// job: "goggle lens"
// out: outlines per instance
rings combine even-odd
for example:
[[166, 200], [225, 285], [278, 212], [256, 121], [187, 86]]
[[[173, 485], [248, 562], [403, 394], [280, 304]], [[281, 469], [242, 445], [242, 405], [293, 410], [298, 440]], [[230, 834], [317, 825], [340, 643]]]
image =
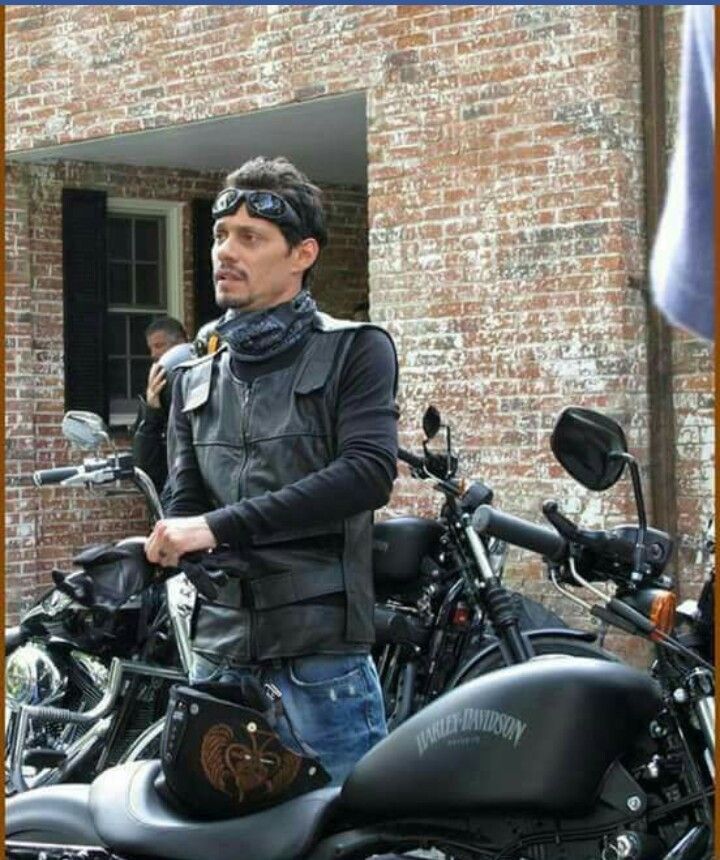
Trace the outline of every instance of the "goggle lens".
[[252, 192], [247, 195], [247, 201], [255, 212], [268, 216], [275, 217], [281, 217], [287, 209], [287, 205], [283, 199], [272, 193], [259, 191], [261, 192]]
[[212, 217], [216, 219], [228, 215], [234, 214], [244, 201], [251, 215], [274, 221], [286, 220], [293, 224], [296, 228], [300, 228], [301, 224], [299, 217], [290, 204], [283, 198], [275, 192], [259, 190], [248, 190], [233, 187], [225, 189], [217, 196], [212, 207]]

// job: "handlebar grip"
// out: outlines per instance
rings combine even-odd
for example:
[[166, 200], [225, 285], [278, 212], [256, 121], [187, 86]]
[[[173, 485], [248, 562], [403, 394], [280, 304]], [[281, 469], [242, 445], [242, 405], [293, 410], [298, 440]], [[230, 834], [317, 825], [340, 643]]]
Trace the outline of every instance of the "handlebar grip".
[[68, 478], [74, 477], [82, 473], [82, 467], [60, 467], [56, 468], [38, 470], [33, 473], [33, 483], [38, 487], [57, 484]]
[[424, 459], [415, 455], [403, 448], [398, 448], [398, 459], [417, 469], [422, 469], [424, 466]]
[[542, 555], [552, 561], [560, 561], [565, 557], [567, 546], [566, 541], [555, 532], [493, 508], [486, 505], [482, 505], [476, 509], [472, 519], [472, 525], [480, 534], [487, 534]]

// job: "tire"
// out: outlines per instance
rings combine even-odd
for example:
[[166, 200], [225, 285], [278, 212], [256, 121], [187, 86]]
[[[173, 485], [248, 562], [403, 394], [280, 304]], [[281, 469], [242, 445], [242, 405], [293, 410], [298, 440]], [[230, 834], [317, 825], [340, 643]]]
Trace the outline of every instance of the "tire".
[[150, 725], [123, 754], [119, 759], [117, 763], [122, 764], [135, 761], [160, 758], [160, 749], [162, 737], [162, 731], [165, 721], [165, 717], [163, 716]]
[[[618, 658], [601, 648], [584, 641], [558, 636], [544, 636], [531, 639], [531, 642], [537, 656], [550, 655], [554, 654], [575, 657], [581, 657], [618, 662]], [[498, 647], [480, 660], [466, 672], [461, 673], [453, 687], [458, 686], [476, 678], [507, 666]]]

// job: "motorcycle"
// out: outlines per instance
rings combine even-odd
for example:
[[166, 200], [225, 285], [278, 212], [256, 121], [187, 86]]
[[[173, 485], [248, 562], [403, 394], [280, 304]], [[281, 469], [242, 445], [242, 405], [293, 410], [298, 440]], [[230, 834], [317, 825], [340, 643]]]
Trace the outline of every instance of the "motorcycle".
[[[189, 663], [188, 622], [190, 592], [180, 576], [161, 584], [157, 571], [145, 560], [143, 538], [129, 538], [112, 545], [89, 548], [75, 557], [76, 571], [52, 570], [54, 585], [24, 614], [18, 626], [5, 631], [6, 660], [5, 767], [6, 796], [70, 778], [90, 781], [102, 769], [120, 762], [146, 757], [158, 751], [158, 734], [146, 731], [164, 712], [171, 683], [186, 678]], [[63, 419], [63, 433], [74, 446], [93, 453], [82, 465], [40, 470], [33, 475], [36, 485], [80, 486], [112, 492], [120, 482], [130, 482], [141, 492], [153, 521], [162, 516], [159, 498], [150, 478], [133, 464], [132, 455], [115, 451], [110, 457], [100, 457], [101, 445], [111, 443], [102, 420], [92, 413], [68, 412]]]
[[[461, 518], [471, 516], [479, 506], [491, 504], [494, 492], [481, 481], [469, 482], [456, 477], [460, 460], [453, 450], [450, 424], [444, 424], [437, 409], [430, 405], [422, 418], [424, 437], [421, 457], [400, 447], [398, 459], [410, 466], [412, 477], [431, 483], [444, 499], [439, 518], [401, 517], [375, 523], [373, 534], [373, 569], [377, 601], [375, 609], [376, 644], [373, 653], [382, 685], [388, 727], [391, 731], [440, 695], [466, 681], [509, 664], [519, 652], [523, 657], [535, 654], [563, 654], [610, 660], [612, 655], [593, 645], [596, 634], [568, 628], [562, 619], [538, 603], [502, 586], [508, 544], [490, 537], [484, 543], [495, 583], [492, 590], [477, 586], [483, 579], [473, 537], [469, 538]], [[512, 613], [516, 616], [522, 645], [506, 643], [496, 629], [506, 627]], [[443, 428], [445, 432], [444, 450], [431, 450], [430, 445]]]
[[[169, 684], [190, 666], [189, 617], [194, 599], [193, 586], [181, 575], [165, 582], [166, 595], [157, 582], [111, 610], [78, 600], [56, 571], [57, 584], [24, 617], [19, 627], [6, 632], [7, 655], [25, 642], [7, 662], [6, 795], [69, 779], [88, 781], [108, 766], [157, 754]], [[390, 730], [453, 685], [506, 664], [500, 643], [468, 583], [475, 563], [458, 546], [459, 531], [441, 519], [399, 518], [375, 525], [373, 562], [375, 582], [381, 599], [375, 608], [376, 652]], [[93, 458], [80, 469], [69, 467], [36, 472], [35, 480], [41, 486], [58, 483], [104, 487], [129, 478], [144, 495], [152, 520], [163, 515], [157, 497], [149, 480], [124, 453], [111, 461]], [[560, 653], [609, 659], [609, 655], [589, 645], [594, 634], [568, 630], [561, 619], [518, 594], [512, 594], [513, 609], [519, 612], [536, 653]], [[427, 443], [440, 429], [440, 416], [431, 406], [423, 420], [426, 431], [423, 465], [413, 470], [418, 478], [437, 480], [433, 472], [458, 468], [448, 432], [448, 453], [445, 461], [428, 451]], [[76, 446], [95, 449], [107, 436], [98, 416], [68, 414], [63, 429]], [[492, 491], [478, 481], [466, 488], [449, 474], [441, 474], [446, 486], [461, 494], [465, 513], [492, 497]], [[495, 574], [501, 577], [506, 545], [496, 541], [488, 547]], [[30, 690], [23, 687], [31, 673], [46, 680]], [[414, 456], [401, 450], [400, 459]]]
[[[6, 855], [10, 860], [141, 857], [174, 860], [212, 860], [240, 853], [252, 860], [278, 860], [299, 857], [321, 860], [367, 857], [384, 852], [434, 848], [453, 856], [505, 860], [702, 860], [712, 857], [709, 800], [714, 789], [705, 760], [694, 744], [708, 743], [699, 697], [682, 702], [656, 678], [621, 663], [556, 655], [523, 657], [523, 640], [510, 623], [496, 627], [504, 644], [519, 662], [460, 685], [412, 716], [362, 758], [341, 787], [322, 788], [252, 815], [219, 820], [193, 820], [171, 805], [155, 787], [162, 770], [158, 761], [135, 762], [107, 770], [90, 785], [52, 785], [7, 801]], [[605, 531], [581, 530], [562, 517], [556, 504], [545, 510], [555, 529], [538, 526], [482, 505], [470, 516], [461, 512], [458, 497], [449, 501], [480, 564], [476, 587], [497, 595], [495, 579], [481, 534], [497, 537], [543, 555], [555, 584], [567, 591], [567, 581], [593, 588], [595, 578], [619, 584], [616, 595], [589, 606], [592, 614], [654, 641], [697, 697], [696, 670], [711, 671], [712, 665], [674, 635], [664, 572], [670, 557], [670, 538], [647, 526], [639, 503], [637, 525]], [[636, 486], [640, 475], [617, 425], [584, 409], [564, 414], [553, 437], [555, 454], [587, 485], [611, 487], [628, 462]]]

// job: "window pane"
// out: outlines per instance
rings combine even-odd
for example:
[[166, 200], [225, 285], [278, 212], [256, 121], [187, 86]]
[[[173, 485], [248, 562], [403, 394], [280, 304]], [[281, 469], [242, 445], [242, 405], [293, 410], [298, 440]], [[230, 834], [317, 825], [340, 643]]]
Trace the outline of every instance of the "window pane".
[[131, 246], [131, 233], [132, 223], [131, 219], [123, 218], [115, 218], [111, 217], [108, 221], [108, 254], [110, 259], [114, 259], [130, 260], [132, 255]]
[[160, 305], [161, 295], [159, 279], [159, 267], [155, 264], [144, 264], [138, 263], [136, 266], [136, 305], [155, 306]]
[[145, 359], [131, 359], [131, 391], [133, 397], [142, 394], [144, 395], [146, 390], [149, 371], [152, 362], [150, 358]]
[[131, 275], [131, 264], [127, 263], [110, 263], [109, 270], [109, 304], [130, 304], [132, 300]]
[[159, 248], [160, 236], [159, 222], [156, 220], [141, 220], [139, 219], [135, 221], [135, 259], [138, 261], [158, 261], [160, 256]]
[[147, 344], [144, 332], [148, 325], [152, 322], [155, 317], [153, 314], [132, 314], [130, 317], [130, 354], [134, 356], [144, 357], [148, 355], [148, 351]]
[[108, 378], [109, 394], [110, 398], [122, 398], [127, 397], [127, 388], [128, 384], [127, 375], [127, 366], [125, 361], [121, 359], [112, 359], [108, 361]]
[[109, 313], [107, 325], [107, 354], [117, 356], [127, 354], [127, 346], [126, 323], [127, 315], [118, 313]]

